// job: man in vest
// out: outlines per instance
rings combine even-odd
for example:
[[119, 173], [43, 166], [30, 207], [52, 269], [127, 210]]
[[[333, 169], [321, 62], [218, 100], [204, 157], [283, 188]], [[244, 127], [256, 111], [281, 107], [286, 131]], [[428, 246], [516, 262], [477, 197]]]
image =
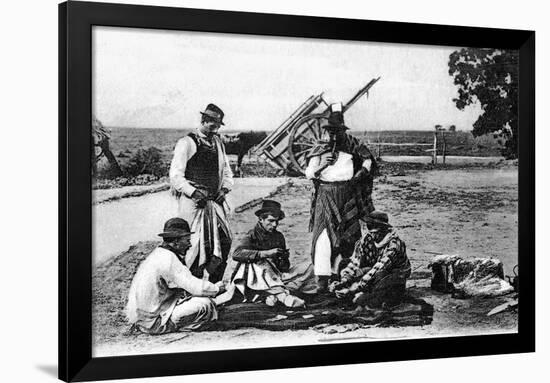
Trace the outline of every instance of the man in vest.
[[213, 282], [221, 280], [225, 270], [227, 258], [231, 245], [232, 237], [227, 219], [229, 209], [225, 197], [233, 185], [232, 174], [222, 141], [217, 133], [223, 123], [224, 112], [215, 104], [208, 104], [204, 112], [200, 112], [202, 116], [200, 125], [198, 129], [179, 140], [176, 145], [169, 173], [172, 193], [178, 200], [178, 216], [190, 222], [193, 233], [191, 237], [191, 247], [185, 255], [185, 262], [193, 274], [200, 278], [206, 278]]

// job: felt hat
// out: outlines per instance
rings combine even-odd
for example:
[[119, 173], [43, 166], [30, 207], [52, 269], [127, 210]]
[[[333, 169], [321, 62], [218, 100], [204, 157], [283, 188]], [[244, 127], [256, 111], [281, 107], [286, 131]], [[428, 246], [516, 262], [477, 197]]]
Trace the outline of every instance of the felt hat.
[[164, 238], [177, 238], [185, 236], [189, 236], [195, 232], [191, 232], [188, 222], [181, 218], [178, 217], [169, 219], [165, 222], [163, 232], [157, 235]]
[[389, 219], [387, 213], [382, 212], [380, 211], [374, 210], [365, 218], [365, 222], [374, 226], [389, 228], [393, 227], [389, 224]]
[[261, 214], [267, 213], [273, 216], [278, 218], [280, 220], [284, 218], [285, 216], [284, 212], [281, 209], [281, 205], [279, 202], [271, 200], [264, 200], [263, 199], [261, 208], [255, 212], [255, 215], [258, 216], [263, 215]]
[[211, 118], [222, 125], [226, 125], [223, 122], [224, 113], [219, 107], [214, 104], [210, 103], [212, 104], [208, 104], [204, 112], [200, 112], [202, 115], [207, 116]]

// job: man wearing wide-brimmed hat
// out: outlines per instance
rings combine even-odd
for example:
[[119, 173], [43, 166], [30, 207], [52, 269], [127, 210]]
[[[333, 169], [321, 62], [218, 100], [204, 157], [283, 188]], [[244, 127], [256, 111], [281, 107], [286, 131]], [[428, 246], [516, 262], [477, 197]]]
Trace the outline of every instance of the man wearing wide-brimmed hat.
[[407, 256], [405, 243], [399, 238], [396, 232], [389, 223], [388, 214], [378, 211], [372, 211], [365, 219], [369, 231], [356, 244], [354, 252], [347, 266], [341, 272], [341, 278], [339, 282], [334, 282], [329, 289], [335, 292], [338, 298], [352, 298], [355, 303], [362, 306], [379, 307], [385, 304], [393, 305], [399, 303], [405, 291], [406, 280], [411, 275], [411, 266]]
[[313, 148], [308, 157], [308, 164], [305, 174], [307, 178], [313, 180], [314, 188], [311, 210], [310, 229], [313, 233], [312, 252], [315, 274], [318, 278], [319, 292], [326, 291], [330, 276], [338, 274], [340, 260], [351, 256], [355, 242], [361, 237], [360, 219], [374, 209], [371, 197], [374, 177], [378, 175], [378, 167], [374, 157], [365, 144], [346, 132], [348, 128], [344, 123], [343, 108], [341, 104], [334, 104], [329, 107], [329, 114], [322, 126], [330, 139], [321, 141]]
[[217, 318], [216, 303], [213, 298], [225, 289], [222, 282], [214, 284], [208, 281], [194, 277], [184, 262], [185, 253], [190, 246], [190, 238], [192, 233], [187, 222], [180, 218], [172, 218], [165, 223], [163, 232], [159, 234], [163, 239], [163, 243], [152, 252], [139, 266], [130, 287], [126, 311], [127, 318], [132, 325], [132, 330], [152, 334], [159, 334], [181, 330], [194, 330]]
[[312, 268], [310, 263], [291, 265], [289, 257], [290, 253], [286, 246], [286, 242], [283, 234], [277, 230], [279, 223], [285, 216], [279, 202], [271, 200], [264, 200], [260, 209], [255, 212], [258, 219], [256, 226], [242, 239], [234, 251], [232, 257], [237, 263], [232, 279], [236, 288], [247, 301], [258, 299], [265, 301], [269, 305], [273, 305], [279, 302], [288, 307], [298, 307], [304, 305], [304, 301], [292, 294], [298, 293], [311, 294], [316, 291], [316, 286]]
[[231, 233], [227, 218], [229, 208], [225, 198], [233, 184], [231, 168], [222, 142], [217, 132], [223, 124], [224, 112], [214, 104], [208, 104], [205, 110], [201, 112], [201, 125], [197, 130], [180, 139], [176, 145], [169, 173], [172, 193], [178, 200], [178, 215], [190, 222], [194, 233], [191, 238], [191, 247], [187, 253], [185, 259], [187, 265], [195, 276], [202, 278], [206, 275], [210, 281], [215, 282], [221, 280], [225, 270], [227, 258], [231, 247]]

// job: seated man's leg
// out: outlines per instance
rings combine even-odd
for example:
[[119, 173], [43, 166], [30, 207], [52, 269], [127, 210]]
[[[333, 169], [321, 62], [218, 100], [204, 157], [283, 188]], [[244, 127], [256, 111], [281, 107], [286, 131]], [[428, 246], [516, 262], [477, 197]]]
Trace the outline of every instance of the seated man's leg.
[[406, 280], [398, 273], [390, 273], [383, 276], [373, 283], [371, 287], [368, 291], [356, 294], [355, 303], [360, 306], [381, 307], [384, 303], [390, 305], [395, 305], [401, 302], [405, 291]]
[[192, 297], [192, 298], [178, 302], [173, 311], [170, 320], [176, 326], [177, 330], [194, 330], [199, 328], [208, 322], [212, 321], [217, 319], [217, 312], [215, 304], [211, 298], [203, 297]]
[[280, 293], [275, 296], [276, 299], [287, 307], [304, 307], [305, 305], [305, 301], [300, 298], [297, 297], [288, 293]]
[[313, 265], [308, 261], [298, 264], [293, 265], [288, 271], [282, 274], [282, 279], [286, 288], [292, 292], [295, 292], [307, 294], [314, 294], [317, 290], [317, 283], [315, 277]]

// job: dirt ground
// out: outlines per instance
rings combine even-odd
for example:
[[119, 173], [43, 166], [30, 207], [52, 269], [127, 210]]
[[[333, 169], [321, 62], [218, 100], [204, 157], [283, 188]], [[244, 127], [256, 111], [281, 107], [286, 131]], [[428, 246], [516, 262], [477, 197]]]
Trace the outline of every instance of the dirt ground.
[[[430, 325], [415, 327], [362, 328], [343, 334], [323, 334], [312, 329], [306, 330], [274, 332], [252, 328], [219, 332], [180, 333], [157, 336], [122, 334], [128, 327], [123, 315], [123, 309], [131, 279], [138, 265], [158, 243], [154, 242], [140, 242], [113, 259], [99, 266], [93, 276], [93, 324], [94, 356], [122, 355], [297, 345], [332, 342], [382, 340], [423, 337], [469, 335], [517, 331], [517, 314], [512, 310], [489, 317], [485, 314], [510, 297], [463, 299], [454, 299], [448, 294], [436, 293], [429, 288], [431, 273], [427, 266], [435, 253], [457, 254], [464, 258], [495, 257], [502, 260], [505, 266], [505, 274], [510, 274], [517, 261], [517, 224], [518, 202], [517, 166], [505, 163], [497, 165], [436, 168], [417, 164], [405, 165], [383, 164], [384, 175], [375, 181], [374, 199], [376, 208], [389, 213], [390, 219], [407, 245], [408, 254], [412, 264], [413, 274], [407, 286], [409, 294], [423, 299], [434, 307], [434, 318]], [[274, 197], [282, 203], [287, 217], [281, 222], [280, 229], [285, 235], [288, 246], [292, 251], [291, 262], [309, 262], [311, 235], [308, 230], [311, 184], [307, 180], [295, 178]], [[254, 208], [232, 216], [232, 228], [236, 242], [255, 224]], [[230, 262], [226, 274], [230, 274], [234, 266]]]

